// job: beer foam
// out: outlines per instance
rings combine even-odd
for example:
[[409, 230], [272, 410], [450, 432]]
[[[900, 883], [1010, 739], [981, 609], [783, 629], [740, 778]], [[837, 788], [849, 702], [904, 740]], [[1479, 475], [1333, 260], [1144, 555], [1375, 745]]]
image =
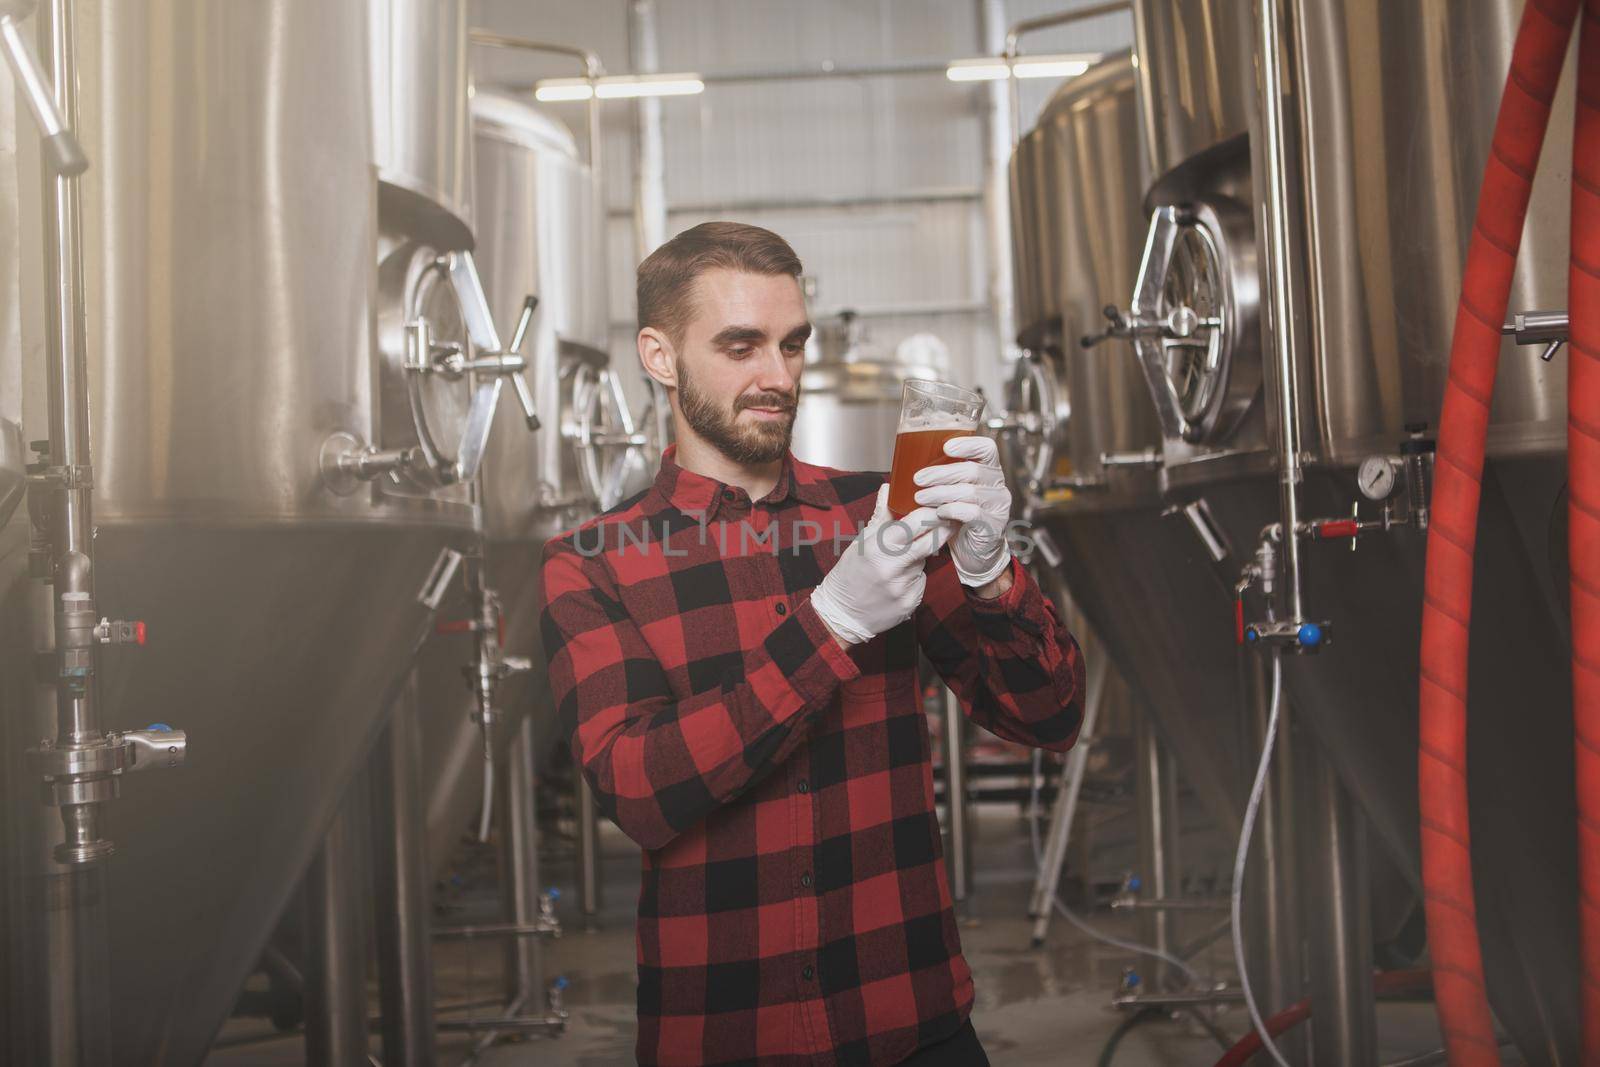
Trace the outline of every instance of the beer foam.
[[953, 431], [967, 433], [975, 432], [974, 421], [949, 412], [937, 411], [925, 411], [911, 415], [902, 415], [897, 428], [897, 433], [929, 431]]

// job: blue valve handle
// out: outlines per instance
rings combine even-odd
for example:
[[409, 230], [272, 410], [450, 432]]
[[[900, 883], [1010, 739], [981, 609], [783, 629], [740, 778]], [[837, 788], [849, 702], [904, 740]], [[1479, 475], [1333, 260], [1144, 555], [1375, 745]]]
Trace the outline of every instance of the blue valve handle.
[[1324, 634], [1321, 626], [1315, 623], [1308, 622], [1300, 625], [1297, 635], [1297, 640], [1302, 647], [1310, 648], [1318, 646], [1322, 642]]

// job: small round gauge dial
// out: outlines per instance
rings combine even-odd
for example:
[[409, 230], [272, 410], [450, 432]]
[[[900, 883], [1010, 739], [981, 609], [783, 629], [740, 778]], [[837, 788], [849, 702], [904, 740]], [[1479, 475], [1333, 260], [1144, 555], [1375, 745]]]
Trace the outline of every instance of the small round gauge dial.
[[1391, 496], [1395, 490], [1396, 478], [1395, 466], [1387, 456], [1370, 456], [1361, 463], [1357, 475], [1359, 488], [1363, 495], [1374, 501], [1382, 501]]

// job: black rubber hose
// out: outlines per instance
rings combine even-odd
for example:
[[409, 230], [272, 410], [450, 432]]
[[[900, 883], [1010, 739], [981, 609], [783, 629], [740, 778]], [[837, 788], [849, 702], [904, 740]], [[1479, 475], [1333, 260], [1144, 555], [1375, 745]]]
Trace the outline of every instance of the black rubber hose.
[[1098, 1067], [1110, 1067], [1117, 1047], [1126, 1035], [1143, 1022], [1165, 1017], [1166, 1013], [1160, 1009], [1152, 1007], [1145, 1007], [1124, 1019], [1109, 1037], [1097, 1061]]

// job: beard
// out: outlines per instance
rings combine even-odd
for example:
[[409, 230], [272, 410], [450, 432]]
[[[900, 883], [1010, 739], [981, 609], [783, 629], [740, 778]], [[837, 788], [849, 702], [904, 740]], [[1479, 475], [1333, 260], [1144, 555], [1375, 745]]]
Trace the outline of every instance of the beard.
[[[677, 364], [677, 371], [680, 409], [688, 426], [730, 460], [742, 464], [767, 464], [779, 459], [789, 450], [798, 400], [798, 386], [795, 395], [767, 392], [747, 394], [735, 399], [730, 410], [722, 408], [716, 400], [696, 389], [681, 358]], [[785, 416], [774, 420], [762, 420], [752, 424], [741, 424], [738, 419], [739, 412], [750, 407], [782, 408]]]

